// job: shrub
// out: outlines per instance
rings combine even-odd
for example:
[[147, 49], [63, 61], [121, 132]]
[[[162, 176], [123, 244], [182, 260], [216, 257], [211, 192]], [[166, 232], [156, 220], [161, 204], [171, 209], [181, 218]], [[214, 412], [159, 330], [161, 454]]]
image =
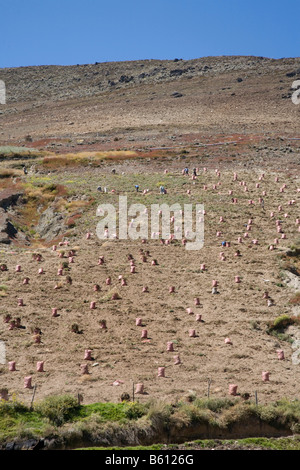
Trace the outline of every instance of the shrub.
[[212, 424], [214, 421], [213, 413], [207, 408], [200, 408], [194, 403], [192, 404], [183, 404], [180, 408], [180, 412], [181, 414], [186, 416], [188, 424], [192, 425], [201, 424]]
[[7, 295], [7, 290], [8, 290], [7, 286], [4, 285], [0, 285], [0, 296], [3, 297]]
[[68, 395], [64, 395], [62, 396], [49, 396], [39, 403], [35, 405], [35, 411], [42, 416], [47, 418], [53, 425], [59, 426], [71, 419], [80, 407], [76, 398]]
[[29, 409], [26, 405], [19, 401], [18, 400], [14, 395], [11, 400], [8, 400], [0, 399], [0, 416], [8, 415], [13, 416], [11, 415], [16, 415], [17, 413], [21, 413], [29, 411]]
[[284, 329], [284, 328], [292, 323], [292, 322], [291, 318], [287, 315], [281, 315], [274, 320], [273, 325], [273, 329], [280, 330]]
[[137, 402], [130, 402], [125, 404], [124, 413], [126, 418], [132, 420], [136, 420], [146, 414], [146, 411], [145, 406]]
[[300, 401], [296, 400], [292, 402], [290, 402], [285, 399], [281, 399], [281, 400], [275, 403], [269, 405], [257, 407], [259, 413], [260, 419], [278, 428], [287, 427], [291, 430], [294, 426], [299, 427], [300, 421]]
[[220, 419], [220, 424], [228, 429], [235, 424], [242, 425], [245, 423], [249, 423], [252, 419], [259, 419], [258, 408], [247, 404], [239, 404], [239, 403], [229, 409], [225, 410]]
[[148, 403], [147, 419], [151, 421], [152, 426], [158, 429], [164, 429], [169, 426], [170, 418], [172, 411], [172, 407], [168, 404], [162, 401], [155, 401], [153, 400]]
[[195, 405], [199, 408], [209, 409], [211, 411], [215, 413], [219, 413], [223, 411], [225, 408], [225, 410], [230, 408], [230, 407], [234, 406], [235, 402], [235, 401], [229, 398], [212, 398], [208, 399], [198, 399], [195, 401]]
[[289, 336], [287, 335], [282, 335], [282, 334], [286, 328], [290, 325], [296, 324], [300, 321], [295, 317], [291, 317], [287, 315], [282, 315], [278, 317], [274, 320], [274, 321], [268, 324], [267, 330], [267, 334], [269, 334], [277, 336], [283, 340], [289, 340]]

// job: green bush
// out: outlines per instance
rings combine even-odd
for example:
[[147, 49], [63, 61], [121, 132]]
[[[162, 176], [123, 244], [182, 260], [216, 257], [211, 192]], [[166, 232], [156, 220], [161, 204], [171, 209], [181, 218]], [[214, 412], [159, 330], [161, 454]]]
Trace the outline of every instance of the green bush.
[[2, 417], [6, 415], [13, 416], [19, 413], [23, 413], [29, 411], [29, 408], [14, 397], [13, 398], [12, 400], [8, 400], [0, 399], [0, 416]]
[[53, 425], [59, 426], [71, 419], [79, 410], [80, 406], [75, 398], [71, 396], [67, 395], [61, 396], [49, 396], [39, 403], [35, 404], [35, 411], [42, 416], [47, 418]]
[[195, 400], [195, 405], [199, 408], [209, 409], [211, 411], [215, 413], [219, 413], [235, 405], [235, 401], [229, 398], [210, 398], [208, 399], [199, 399]]
[[290, 401], [284, 398], [282, 398], [282, 399], [275, 403], [274, 405], [278, 411], [279, 419], [278, 417], [279, 422], [285, 425], [287, 424], [289, 425], [293, 424], [299, 426], [300, 422], [300, 401], [297, 399]]
[[272, 335], [279, 338], [280, 340], [285, 341], [290, 341], [290, 339], [289, 335], [285, 334], [284, 332], [286, 328], [290, 325], [294, 324], [295, 322], [294, 318], [287, 315], [282, 315], [278, 317], [273, 321], [274, 322], [269, 323], [266, 331], [267, 334]]
[[277, 330], [279, 330], [283, 329], [292, 323], [292, 319], [287, 315], [281, 315], [274, 320], [273, 324], [273, 328]]
[[137, 402], [129, 402], [131, 403], [126, 403], [126, 405], [124, 405], [124, 413], [126, 418], [132, 420], [136, 420], [146, 414], [146, 411], [145, 406]]

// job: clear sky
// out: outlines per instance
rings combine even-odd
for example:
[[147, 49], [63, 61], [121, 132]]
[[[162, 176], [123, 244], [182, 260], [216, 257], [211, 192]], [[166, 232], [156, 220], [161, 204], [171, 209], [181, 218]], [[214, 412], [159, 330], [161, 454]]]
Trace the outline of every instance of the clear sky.
[[275, 58], [300, 57], [300, 0], [106, 0], [0, 0], [0, 67], [14, 67], [34, 65], [67, 65], [117, 61], [153, 59], [168, 59], [181, 58], [186, 60], [208, 56], [233, 55], [251, 55]]

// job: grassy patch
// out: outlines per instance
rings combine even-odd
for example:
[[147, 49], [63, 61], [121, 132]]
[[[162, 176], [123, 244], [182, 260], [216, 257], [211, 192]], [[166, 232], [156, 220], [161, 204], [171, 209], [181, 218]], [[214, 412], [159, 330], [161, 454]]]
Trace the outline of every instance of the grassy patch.
[[3, 168], [5, 169], [0, 169], [0, 179], [4, 179], [8, 178], [19, 177], [23, 174], [21, 170], [13, 169]]
[[[150, 433], [155, 439], [155, 433], [165, 432], [171, 427], [178, 430], [178, 438], [182, 429], [197, 425], [204, 425], [230, 434], [231, 426], [239, 426], [244, 429], [245, 423], [257, 422], [258, 430], [262, 422], [273, 426], [279, 429], [288, 429], [293, 433], [299, 433], [300, 427], [300, 401], [296, 400], [292, 402], [283, 399], [278, 402], [265, 406], [237, 400], [201, 400], [196, 398], [192, 403], [182, 402], [171, 405], [164, 402], [153, 401], [143, 404], [137, 402], [105, 403], [98, 403], [87, 405], [80, 405], [74, 397], [65, 395], [49, 397], [34, 405], [32, 410], [16, 400], [8, 401], [0, 400], [0, 437], [3, 442], [14, 439], [46, 437], [53, 433], [54, 428], [56, 434], [64, 439], [82, 440], [97, 436], [98, 442], [105, 441], [108, 447], [110, 442], [115, 442], [119, 439], [124, 444], [140, 432], [145, 434]], [[270, 440], [244, 440], [243, 444], [255, 445], [259, 442], [271, 448], [274, 443]], [[215, 443], [211, 441], [204, 441], [203, 447], [207, 447]], [[288, 445], [292, 446], [294, 441], [296, 447], [300, 443], [295, 439]]]
[[96, 165], [100, 163], [104, 160], [114, 160], [112, 161], [126, 160], [132, 158], [136, 158], [137, 156], [136, 152], [128, 151], [110, 151], [106, 152], [87, 152], [71, 153], [62, 155], [53, 155], [45, 156], [43, 160], [43, 166], [49, 169], [54, 168], [86, 166], [87, 165], [92, 166]]
[[4, 285], [0, 285], [0, 297], [3, 297], [7, 295], [7, 293], [8, 287]]
[[208, 449], [223, 448], [239, 450], [254, 450], [258, 448], [268, 450], [300, 450], [300, 440], [298, 435], [294, 437], [284, 438], [267, 438], [263, 437], [255, 438], [238, 439], [232, 440], [215, 440], [211, 439], [207, 440], [197, 440], [186, 443], [185, 446], [186, 448], [197, 449]]
[[37, 438], [45, 434], [49, 428], [48, 422], [37, 413], [31, 410], [15, 398], [10, 401], [0, 400], [0, 440], [4, 442], [15, 439], [22, 439]]
[[41, 151], [27, 147], [9, 146], [0, 146], [0, 159], [3, 158], [7, 159], [26, 158], [35, 158], [43, 156], [48, 153], [47, 152]]
[[130, 450], [139, 451], [145, 451], [143, 450], [150, 451], [161, 450], [165, 449], [165, 445], [163, 444], [154, 444], [156, 445], [146, 446], [138, 446], [118, 447], [92, 447], [78, 448], [74, 450], [91, 450], [95, 451], [95, 450], [116, 451], [122, 451], [126, 450], [126, 451]]
[[288, 326], [293, 325], [300, 325], [300, 317], [294, 316], [284, 315], [282, 315], [278, 317], [273, 321], [268, 323], [267, 330], [266, 329], [267, 334], [275, 336], [282, 340], [287, 341], [291, 340], [290, 339], [289, 335], [285, 334], [285, 331]]
[[76, 419], [85, 419], [90, 417], [93, 415], [97, 415], [99, 421], [106, 422], [122, 422], [126, 419], [129, 414], [130, 417], [130, 410], [134, 416], [134, 410], [128, 405], [124, 403], [94, 403], [96, 404], [86, 405], [81, 407], [76, 418]]
[[[271, 439], [263, 438], [252, 438], [242, 439], [237, 441], [237, 448], [248, 446], [250, 451], [252, 447], [255, 448], [259, 447], [268, 450], [300, 450], [300, 441], [298, 436], [295, 436], [295, 438], [269, 438]], [[228, 442], [230, 443], [232, 441], [225, 441], [225, 443]]]

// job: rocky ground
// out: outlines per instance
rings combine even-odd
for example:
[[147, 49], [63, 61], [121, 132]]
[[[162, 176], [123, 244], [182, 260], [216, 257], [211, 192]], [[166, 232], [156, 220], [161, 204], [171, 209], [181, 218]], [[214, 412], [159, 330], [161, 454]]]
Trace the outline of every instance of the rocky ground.
[[48, 66], [0, 69], [0, 78], [6, 85], [7, 104], [0, 109], [0, 143], [18, 142], [24, 144], [29, 135], [41, 146], [50, 145], [53, 150], [74, 149], [79, 144], [87, 144], [90, 149], [105, 145], [111, 148], [113, 142], [118, 138], [119, 146], [128, 148], [139, 143], [143, 147], [160, 145], [164, 139], [175, 135], [180, 142], [180, 134], [194, 132], [203, 136], [230, 135], [234, 133], [253, 133], [260, 135], [278, 133], [291, 136], [298, 131], [299, 108], [291, 102], [293, 82], [300, 77], [300, 58], [294, 58], [277, 60], [257, 57], [207, 57], [188, 61], [178, 60], [161, 61], [153, 60], [64, 66]]

